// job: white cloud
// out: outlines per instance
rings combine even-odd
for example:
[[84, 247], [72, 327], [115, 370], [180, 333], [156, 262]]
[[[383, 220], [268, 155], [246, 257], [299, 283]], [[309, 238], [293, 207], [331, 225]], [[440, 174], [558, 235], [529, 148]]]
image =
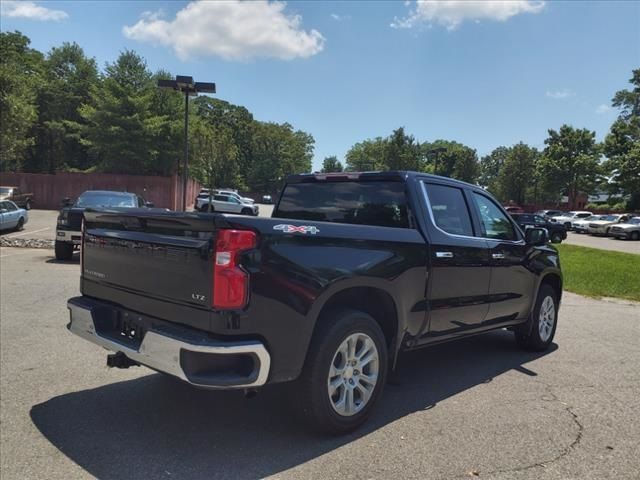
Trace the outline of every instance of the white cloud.
[[505, 21], [514, 16], [525, 13], [537, 14], [545, 8], [545, 1], [521, 0], [502, 1], [498, 0], [416, 0], [415, 8], [411, 9], [408, 16], [404, 18], [397, 18], [390, 24], [394, 28], [409, 28], [422, 24], [430, 25], [437, 24], [445, 27], [449, 30], [455, 30], [463, 21], [472, 20], [477, 22], [484, 20]]
[[302, 18], [298, 15], [289, 15], [284, 12], [287, 3], [277, 1], [271, 2], [264, 0], [245, 2], [231, 0], [227, 1], [213, 1], [191, 2], [176, 14], [175, 18], [169, 21], [162, 19], [160, 15], [146, 12], [136, 24], [123, 27], [123, 34], [130, 39], [171, 47], [182, 60], [197, 56], [217, 56], [230, 60], [247, 60], [253, 58], [276, 58], [286, 60], [309, 57], [322, 51], [325, 40], [321, 33], [316, 30], [304, 31], [301, 26]]
[[38, 5], [35, 2], [29, 1], [4, 0], [0, 2], [0, 15], [11, 18], [23, 18], [42, 21], [59, 21], [68, 18], [68, 14], [64, 11], [51, 9]]
[[605, 104], [600, 104], [596, 109], [596, 113], [600, 114], [604, 114], [609, 112], [612, 109], [609, 105]]
[[554, 99], [560, 99], [558, 100], [569, 98], [567, 97], [575, 96], [575, 93], [569, 89], [561, 89], [563, 90], [549, 91], [549, 90], [545, 92], [546, 97]]
[[351, 19], [351, 16], [349, 15], [341, 15], [333, 13], [331, 13], [330, 16], [335, 20], [339, 22], [340, 22]]

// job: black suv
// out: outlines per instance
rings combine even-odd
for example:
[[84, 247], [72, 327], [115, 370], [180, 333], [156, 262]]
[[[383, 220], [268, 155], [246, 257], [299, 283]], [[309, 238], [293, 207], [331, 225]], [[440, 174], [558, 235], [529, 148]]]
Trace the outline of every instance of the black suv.
[[154, 206], [151, 202], [147, 202], [140, 196], [134, 193], [113, 191], [92, 190], [84, 192], [74, 203], [69, 199], [65, 199], [57, 219], [55, 246], [55, 256], [57, 260], [68, 260], [72, 258], [74, 249], [79, 248], [81, 239], [81, 230], [84, 210], [88, 208], [110, 208], [114, 207], [131, 208], [149, 208]]
[[548, 231], [548, 235], [552, 243], [560, 243], [567, 238], [567, 232], [565, 226], [562, 224], [551, 222], [545, 217], [535, 214], [511, 214], [511, 216], [523, 230], [534, 227], [539, 228], [544, 228]]

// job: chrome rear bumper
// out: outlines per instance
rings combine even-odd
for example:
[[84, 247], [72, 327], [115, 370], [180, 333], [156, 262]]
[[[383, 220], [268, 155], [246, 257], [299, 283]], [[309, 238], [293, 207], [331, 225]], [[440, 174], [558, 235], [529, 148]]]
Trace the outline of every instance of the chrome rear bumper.
[[[270, 366], [270, 355], [262, 343], [253, 341], [231, 342], [216, 342], [201, 340], [194, 343], [148, 329], [137, 349], [116, 341], [112, 336], [99, 332], [94, 321], [94, 305], [83, 297], [69, 299], [67, 306], [70, 311], [70, 322], [67, 327], [71, 332], [110, 351], [123, 353], [132, 360], [155, 370], [169, 374], [195, 386], [214, 389], [231, 389], [259, 387], [267, 382]], [[104, 305], [95, 305], [100, 308], [104, 309]]]

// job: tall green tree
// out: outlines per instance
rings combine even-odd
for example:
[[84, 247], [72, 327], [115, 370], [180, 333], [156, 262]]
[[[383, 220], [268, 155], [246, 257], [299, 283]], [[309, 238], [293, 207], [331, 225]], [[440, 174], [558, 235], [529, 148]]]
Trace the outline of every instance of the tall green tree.
[[480, 160], [479, 169], [479, 176], [478, 181], [481, 186], [485, 188], [499, 198], [503, 199], [500, 189], [499, 175], [510, 151], [510, 148], [505, 146], [500, 146], [495, 149], [489, 154], [485, 156]]
[[536, 164], [539, 157], [539, 152], [534, 148], [520, 142], [509, 149], [497, 179], [499, 195], [503, 201], [512, 201], [521, 206], [526, 203], [528, 193], [533, 192], [535, 185]]
[[233, 139], [232, 131], [226, 126], [215, 127], [197, 117], [193, 123], [189, 136], [191, 165], [190, 174], [202, 184], [210, 188], [220, 187], [237, 188], [241, 189], [245, 188], [239, 171], [238, 154], [239, 150]]
[[29, 148], [36, 142], [32, 131], [38, 115], [38, 110], [36, 100], [38, 89], [42, 83], [43, 65], [43, 57], [41, 53], [29, 47], [30, 41], [27, 37], [17, 32], [0, 32], [0, 170], [20, 171], [23, 166], [26, 154]]
[[586, 129], [577, 129], [568, 125], [564, 125], [557, 131], [550, 128], [543, 155], [538, 162], [538, 171], [544, 188], [549, 192], [555, 192], [558, 198], [563, 193], [568, 196], [570, 208], [574, 208], [578, 193], [592, 193], [600, 174], [600, 167], [599, 163], [600, 149], [595, 139], [595, 133]]
[[479, 172], [479, 165], [476, 151], [469, 147], [458, 142], [439, 139], [431, 143], [423, 143], [422, 148], [426, 161], [424, 170], [428, 172], [472, 183], [476, 183]]
[[80, 106], [91, 102], [90, 91], [98, 85], [98, 72], [95, 60], [86, 57], [81, 47], [75, 43], [65, 43], [61, 46], [50, 49], [44, 62], [43, 86], [38, 90], [37, 99], [39, 114], [35, 132], [36, 142], [27, 161], [29, 170], [54, 172], [59, 169], [85, 169], [90, 167], [87, 149], [81, 142], [77, 126], [83, 123], [79, 110]]
[[336, 156], [328, 156], [323, 160], [322, 173], [343, 172], [344, 168], [342, 164]]
[[387, 140], [377, 136], [376, 138], [362, 141], [353, 145], [346, 154], [346, 169], [350, 171], [373, 171], [386, 169], [386, 160]]
[[413, 135], [406, 134], [404, 128], [400, 127], [392, 132], [392, 134], [386, 139], [384, 163], [387, 170], [400, 170], [421, 171], [423, 166], [422, 163], [422, 152], [419, 144], [415, 139]]
[[630, 80], [633, 89], [617, 91], [612, 101], [612, 105], [620, 109], [619, 116], [612, 126], [604, 142], [604, 152], [608, 159], [605, 165], [611, 173], [610, 183], [613, 188], [613, 193], [623, 193], [631, 196], [630, 208], [640, 208], [640, 69], [635, 69]]
[[247, 173], [246, 182], [249, 189], [258, 192], [276, 192], [281, 186], [286, 176], [291, 174], [309, 172], [311, 167], [314, 145], [314, 139], [309, 133], [294, 129], [289, 123], [280, 124], [268, 122], [256, 122], [252, 145], [253, 159], [250, 169]]

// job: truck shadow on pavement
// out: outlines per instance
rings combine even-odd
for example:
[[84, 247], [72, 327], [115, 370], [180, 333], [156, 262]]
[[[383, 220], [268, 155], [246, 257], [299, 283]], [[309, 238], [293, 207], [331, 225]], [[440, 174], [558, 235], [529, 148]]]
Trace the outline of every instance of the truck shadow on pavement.
[[137, 379], [119, 382], [88, 390], [64, 394], [32, 407], [31, 416], [33, 423], [51, 443], [90, 474], [100, 479], [213, 478], [260, 478], [278, 473], [306, 462], [340, 447], [413, 412], [438, 407], [439, 402], [513, 369], [530, 376], [537, 374], [523, 365], [558, 349], [555, 343], [549, 351], [541, 354], [522, 352], [516, 345], [510, 332], [500, 331], [401, 355], [398, 371], [386, 388], [381, 402], [367, 424], [355, 433], [341, 437], [320, 436], [312, 433], [292, 415], [291, 402], [295, 402], [295, 388], [287, 385], [265, 387], [254, 400], [245, 400], [241, 391], [214, 392], [199, 390], [160, 374], [151, 374]]

